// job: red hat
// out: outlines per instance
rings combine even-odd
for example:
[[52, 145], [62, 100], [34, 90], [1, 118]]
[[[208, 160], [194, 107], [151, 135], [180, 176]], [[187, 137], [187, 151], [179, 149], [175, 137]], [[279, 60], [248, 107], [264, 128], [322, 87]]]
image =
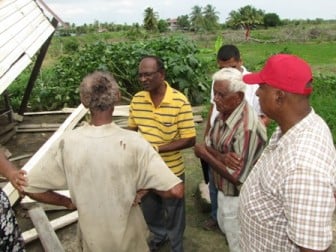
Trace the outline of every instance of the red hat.
[[248, 84], [266, 84], [273, 87], [292, 93], [307, 95], [313, 91], [312, 87], [307, 87], [307, 84], [313, 79], [312, 74], [311, 68], [305, 61], [298, 57], [293, 55], [283, 54], [278, 54], [270, 57], [267, 61], [263, 69], [259, 72], [255, 73], [247, 74], [243, 76], [243, 81]]

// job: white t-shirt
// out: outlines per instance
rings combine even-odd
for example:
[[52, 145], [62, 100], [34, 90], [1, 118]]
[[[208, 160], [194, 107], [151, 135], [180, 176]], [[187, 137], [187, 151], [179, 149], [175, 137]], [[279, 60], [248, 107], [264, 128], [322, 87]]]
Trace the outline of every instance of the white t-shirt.
[[[259, 98], [260, 97], [256, 96], [256, 90], [258, 89], [259, 85], [257, 84], [253, 84], [251, 85], [246, 85], [245, 94], [245, 98], [249, 104], [250, 105], [254, 108], [258, 115], [263, 115], [262, 111], [261, 111], [259, 102]], [[213, 90], [214, 82], [213, 80], [211, 87], [211, 92], [210, 101], [213, 105], [213, 108], [212, 113], [210, 119], [210, 126], [212, 126], [215, 119], [219, 113], [216, 107], [216, 105], [214, 101], [214, 92]], [[244, 75], [249, 73], [243, 65], [242, 67], [243, 71], [242, 74]]]
[[49, 155], [30, 171], [28, 175], [29, 185], [25, 190], [29, 192], [43, 192], [50, 189], [60, 190], [69, 189], [70, 195], [78, 210], [80, 230], [79, 234], [83, 251], [148, 251], [147, 240], [148, 230], [140, 206], [132, 206], [136, 193], [140, 189], [154, 189], [162, 191], [168, 190], [182, 181], [174, 175], [150, 144], [136, 132], [122, 129], [113, 123], [100, 126], [85, 125], [68, 132], [49, 151]]

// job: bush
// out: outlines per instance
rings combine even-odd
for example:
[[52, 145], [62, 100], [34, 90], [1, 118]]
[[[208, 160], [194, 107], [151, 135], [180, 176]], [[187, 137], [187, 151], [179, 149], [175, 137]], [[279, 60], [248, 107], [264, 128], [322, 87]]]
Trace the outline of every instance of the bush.
[[[46, 110], [59, 109], [65, 106], [75, 107], [80, 103], [79, 99], [78, 88], [83, 77], [94, 70], [106, 70], [113, 73], [118, 82], [124, 98], [131, 99], [134, 94], [142, 89], [138, 82], [137, 75], [138, 65], [141, 57], [145, 55], [156, 55], [162, 58], [165, 64], [167, 81], [175, 88], [179, 90], [185, 94], [193, 105], [199, 105], [203, 103], [207, 97], [203, 96], [204, 92], [209, 92], [209, 87], [206, 72], [207, 68], [202, 60], [196, 57], [198, 50], [196, 46], [192, 41], [182, 37], [163, 37], [147, 41], [131, 42], [124, 42], [112, 44], [101, 41], [85, 45], [72, 53], [64, 56], [50, 69], [41, 73], [40, 77], [37, 81], [29, 101], [30, 110]], [[23, 88], [25, 84], [20, 83], [20, 87], [13, 86], [12, 91], [13, 96], [18, 97], [22, 97]]]

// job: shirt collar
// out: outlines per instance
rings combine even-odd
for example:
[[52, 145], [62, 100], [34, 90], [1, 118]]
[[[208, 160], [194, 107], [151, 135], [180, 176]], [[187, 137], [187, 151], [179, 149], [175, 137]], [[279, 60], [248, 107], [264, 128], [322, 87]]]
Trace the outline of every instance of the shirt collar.
[[[166, 86], [166, 91], [163, 99], [161, 103], [161, 104], [166, 103], [171, 103], [171, 102], [173, 98], [173, 92], [174, 90], [167, 81], [164, 81], [164, 83]], [[150, 92], [149, 91], [145, 91], [145, 94], [144, 99], [149, 102], [152, 102], [150, 95]]]
[[313, 108], [311, 108], [311, 111], [300, 121], [293, 126], [284, 134], [283, 135], [280, 128], [278, 125], [270, 140], [269, 145], [273, 147], [273, 148], [280, 147], [284, 145], [290, 144], [293, 140], [298, 132], [305, 130], [310, 127], [310, 126], [315, 124], [314, 118], [315, 112]]
[[239, 105], [230, 115], [226, 120], [225, 123], [229, 128], [234, 128], [237, 123], [241, 118], [242, 113], [243, 115], [243, 110], [246, 104], [246, 100], [244, 99]]

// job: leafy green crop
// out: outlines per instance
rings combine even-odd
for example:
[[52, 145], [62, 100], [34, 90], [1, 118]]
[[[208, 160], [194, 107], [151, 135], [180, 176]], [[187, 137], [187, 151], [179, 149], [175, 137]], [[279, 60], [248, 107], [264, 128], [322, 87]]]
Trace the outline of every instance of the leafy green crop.
[[[147, 41], [132, 42], [126, 43], [125, 42], [110, 44], [100, 41], [86, 45], [73, 54], [62, 57], [59, 63], [54, 66], [54, 73], [55, 73], [53, 85], [59, 87], [52, 96], [57, 98], [58, 94], [63, 98], [68, 98], [68, 107], [79, 103], [78, 90], [79, 83], [86, 74], [98, 70], [107, 70], [113, 73], [119, 84], [124, 97], [130, 99], [135, 93], [141, 89], [137, 79], [138, 66], [140, 59], [143, 55], [156, 55], [162, 58], [165, 64], [166, 70], [166, 77], [173, 87], [183, 92], [194, 106], [204, 103], [204, 97], [203, 93], [209, 91], [209, 87], [206, 77], [206, 69], [207, 62], [203, 62], [197, 57], [198, 51], [197, 47], [192, 41], [182, 37], [164, 37]], [[59, 107], [65, 106], [60, 100]]]

